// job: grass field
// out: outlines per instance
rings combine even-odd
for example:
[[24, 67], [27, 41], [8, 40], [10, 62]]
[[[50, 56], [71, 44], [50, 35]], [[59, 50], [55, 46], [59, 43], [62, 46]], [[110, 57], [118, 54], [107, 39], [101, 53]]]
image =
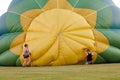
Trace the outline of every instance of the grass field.
[[56, 66], [50, 67], [52, 66], [42, 67], [0, 67], [0, 80], [120, 80], [120, 64], [95, 64], [93, 65], [78, 65], [62, 66]]

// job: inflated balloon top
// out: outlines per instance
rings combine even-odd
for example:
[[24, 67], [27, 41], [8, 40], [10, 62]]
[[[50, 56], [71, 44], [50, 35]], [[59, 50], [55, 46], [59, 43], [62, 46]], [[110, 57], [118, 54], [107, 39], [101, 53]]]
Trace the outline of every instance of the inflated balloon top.
[[0, 17], [0, 65], [5, 66], [20, 66], [23, 62], [23, 50], [24, 44], [26, 44], [27, 43], [31, 52], [31, 58], [32, 60], [31, 65], [34, 66], [38, 66], [59, 65], [82, 64], [84, 64], [84, 59], [86, 54], [84, 53], [83, 49], [86, 48], [91, 49], [89, 50], [94, 51], [93, 60], [94, 63], [115, 63], [120, 62], [120, 9], [116, 7], [112, 0], [13, 0], [10, 5], [7, 12]]

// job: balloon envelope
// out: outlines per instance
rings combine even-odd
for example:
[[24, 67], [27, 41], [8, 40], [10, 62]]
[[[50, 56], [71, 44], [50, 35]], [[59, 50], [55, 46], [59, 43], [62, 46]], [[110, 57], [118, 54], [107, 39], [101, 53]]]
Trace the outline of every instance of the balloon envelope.
[[0, 65], [5, 66], [21, 66], [23, 62], [23, 46], [26, 42], [27, 43], [31, 52], [31, 58], [32, 60], [31, 65], [34, 66], [45, 66], [52, 65], [50, 66], [59, 65], [81, 64], [85, 64], [85, 57], [86, 55], [82, 49], [87, 48], [94, 52], [93, 58], [93, 62], [96, 63], [119, 63], [120, 61], [120, 35], [119, 37], [120, 31], [120, 9], [116, 7], [112, 0], [90, 0], [92, 1], [86, 0], [28, 0], [30, 1], [24, 0], [13, 0], [10, 5], [7, 12], [0, 17]]

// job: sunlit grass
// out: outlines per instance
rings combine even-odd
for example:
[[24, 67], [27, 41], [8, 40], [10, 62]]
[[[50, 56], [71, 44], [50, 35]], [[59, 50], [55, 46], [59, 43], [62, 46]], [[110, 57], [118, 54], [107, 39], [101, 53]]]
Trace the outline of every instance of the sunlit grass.
[[62, 66], [56, 66], [50, 67], [52, 66], [44, 67], [0, 67], [0, 80], [120, 80], [120, 64], [97, 64], [95, 65], [78, 65]]

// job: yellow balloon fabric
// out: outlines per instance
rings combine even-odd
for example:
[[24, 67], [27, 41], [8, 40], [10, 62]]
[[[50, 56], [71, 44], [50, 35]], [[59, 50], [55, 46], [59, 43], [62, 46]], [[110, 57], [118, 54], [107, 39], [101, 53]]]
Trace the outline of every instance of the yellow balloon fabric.
[[[33, 55], [32, 56], [32, 60], [36, 60], [31, 63], [34, 65], [45, 65], [49, 64], [51, 65], [55, 65], [60, 64], [58, 65], [67, 64], [74, 64], [81, 60], [81, 57], [83, 57], [83, 53], [80, 53], [80, 50], [85, 47], [94, 48], [95, 41], [94, 40], [94, 36], [90, 26], [83, 17], [77, 14], [72, 12], [72, 11], [60, 9], [52, 9], [54, 10], [49, 10], [41, 14], [34, 19], [31, 24], [28, 30], [26, 37], [26, 41], [30, 41], [28, 42], [31, 52], [32, 50]], [[40, 47], [35, 47], [38, 46]], [[88, 38], [85, 38], [86, 37]]]
[[20, 63], [22, 64], [24, 59], [23, 58], [23, 46], [26, 42], [29, 46], [30, 52], [31, 52], [31, 56], [30, 56], [32, 60], [31, 63], [32, 66], [41, 66], [52, 65], [52, 66], [56, 65], [60, 65], [79, 64], [84, 64], [86, 54], [83, 51], [84, 48], [87, 48], [91, 50], [91, 51], [95, 51], [93, 58], [93, 62], [95, 62], [98, 54], [103, 52], [108, 48], [110, 44], [107, 38], [99, 31], [95, 28], [98, 14], [96, 10], [92, 9], [79, 7], [77, 8], [69, 3], [68, 0], [48, 0], [44, 6], [38, 5], [40, 8], [41, 9], [36, 8], [27, 10], [21, 13], [20, 16], [20, 24], [22, 27], [23, 32], [15, 37], [11, 43], [10, 46], [10, 51], [15, 54], [20, 56]]

